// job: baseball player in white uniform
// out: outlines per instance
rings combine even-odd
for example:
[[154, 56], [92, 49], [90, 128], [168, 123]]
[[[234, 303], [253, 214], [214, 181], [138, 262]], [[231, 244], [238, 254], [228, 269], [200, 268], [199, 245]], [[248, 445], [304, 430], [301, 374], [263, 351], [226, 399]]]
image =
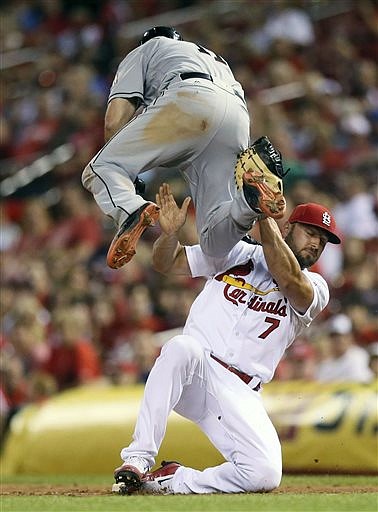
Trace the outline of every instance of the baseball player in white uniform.
[[[242, 87], [235, 79], [227, 62], [213, 52], [197, 44], [183, 40], [180, 34], [171, 27], [154, 27], [145, 33], [139, 46], [128, 54], [120, 64], [111, 87], [105, 119], [105, 145], [84, 169], [82, 179], [84, 187], [89, 190], [104, 213], [114, 219], [119, 229], [109, 249], [107, 263], [112, 268], [120, 268], [133, 257], [138, 240], [146, 228], [158, 221], [159, 207], [136, 193], [134, 183], [140, 173], [153, 168], [163, 167], [179, 169], [188, 183], [196, 210], [196, 221], [201, 246], [205, 254], [223, 256], [245, 235], [260, 212], [245, 195], [245, 188], [252, 188], [247, 182], [239, 191], [235, 185], [233, 172], [238, 156], [249, 144], [250, 120]], [[281, 186], [271, 205], [261, 210], [275, 218], [283, 216], [285, 207]], [[265, 155], [276, 160], [272, 175], [282, 177], [280, 155], [266, 138], [263, 142]]]
[[[128, 494], [138, 489], [168, 493], [229, 493], [270, 491], [280, 484], [282, 470], [281, 447], [276, 431], [265, 410], [260, 394], [262, 385], [272, 380], [276, 368], [285, 351], [295, 339], [327, 305], [329, 298], [328, 286], [320, 275], [306, 270], [318, 260], [327, 242], [340, 243], [332, 215], [325, 207], [312, 203], [297, 206], [284, 226], [282, 235], [274, 218], [259, 219], [261, 244], [249, 239], [239, 241], [225, 257], [217, 258], [205, 255], [199, 245], [182, 247], [176, 236], [186, 217], [188, 199], [178, 208], [168, 186], [164, 184], [160, 188], [157, 203], [161, 208], [160, 223], [163, 232], [154, 245], [153, 260], [155, 269], [163, 273], [206, 277], [207, 281], [202, 291], [193, 303], [182, 334], [174, 337], [165, 344], [148, 377], [132, 443], [121, 451], [122, 466], [116, 469], [113, 491]], [[168, 416], [172, 410], [195, 422], [224, 457], [225, 463], [202, 471], [172, 462], [164, 462], [161, 468], [150, 472], [164, 436]]]

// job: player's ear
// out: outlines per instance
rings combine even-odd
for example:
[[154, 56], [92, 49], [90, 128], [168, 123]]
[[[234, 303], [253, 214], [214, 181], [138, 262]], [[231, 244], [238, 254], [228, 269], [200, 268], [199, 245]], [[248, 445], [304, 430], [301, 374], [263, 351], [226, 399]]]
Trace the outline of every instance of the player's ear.
[[291, 224], [287, 221], [283, 224], [283, 225], [281, 229], [282, 235], [284, 239], [287, 235], [289, 233]]

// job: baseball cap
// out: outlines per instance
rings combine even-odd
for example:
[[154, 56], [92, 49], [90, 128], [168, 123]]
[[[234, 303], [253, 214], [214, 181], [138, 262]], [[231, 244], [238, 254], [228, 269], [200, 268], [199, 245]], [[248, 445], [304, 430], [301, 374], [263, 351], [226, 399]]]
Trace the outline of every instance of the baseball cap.
[[340, 335], [348, 334], [352, 332], [352, 321], [347, 315], [343, 314], [338, 314], [331, 318], [328, 322], [328, 332], [331, 334], [342, 334]]
[[341, 240], [337, 235], [336, 223], [334, 218], [330, 211], [325, 207], [319, 204], [313, 203], [307, 203], [305, 204], [301, 204], [295, 207], [288, 220], [290, 224], [297, 222], [312, 225], [321, 228], [327, 232], [329, 242], [335, 244], [340, 244]]

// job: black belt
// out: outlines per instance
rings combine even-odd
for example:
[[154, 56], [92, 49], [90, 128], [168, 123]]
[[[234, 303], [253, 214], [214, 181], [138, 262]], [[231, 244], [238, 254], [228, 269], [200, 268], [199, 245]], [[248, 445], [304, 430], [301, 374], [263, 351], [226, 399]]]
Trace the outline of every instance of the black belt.
[[[239, 377], [242, 381], [248, 385], [251, 381], [253, 377], [239, 370], [234, 367], [229, 365], [212, 354], [210, 354], [211, 359], [212, 358], [221, 365], [232, 373], [233, 373]], [[253, 388], [254, 392], [259, 390], [261, 386], [261, 382], [260, 382]]]
[[212, 82], [213, 82], [212, 76], [206, 73], [198, 72], [185, 72], [180, 74], [180, 78], [183, 80], [185, 80], [193, 78], [200, 78], [208, 80]]
[[[209, 81], [213, 82], [213, 79], [211, 75], [206, 73], [198, 72], [185, 72], [180, 74], [180, 78], [183, 80], [191, 79], [194, 78], [198, 78], [205, 79]], [[238, 90], [233, 89], [234, 94], [238, 97], [243, 101], [245, 101], [241, 94], [237, 91]]]

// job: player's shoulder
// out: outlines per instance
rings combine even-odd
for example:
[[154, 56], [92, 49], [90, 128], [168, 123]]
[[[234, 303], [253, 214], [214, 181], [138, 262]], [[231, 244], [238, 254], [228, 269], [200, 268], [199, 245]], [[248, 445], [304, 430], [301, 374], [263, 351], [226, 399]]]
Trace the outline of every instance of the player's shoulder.
[[184, 56], [187, 54], [192, 52], [192, 49], [188, 50], [188, 47], [191, 43], [184, 41], [175, 40], [165, 37], [156, 37], [151, 39], [142, 45], [138, 46], [137, 50], [143, 58], [148, 60], [153, 59], [158, 61], [164, 58], [175, 57], [178, 55]]
[[239, 263], [245, 260], [251, 259], [256, 263], [263, 258], [263, 252], [262, 245], [257, 241], [252, 238], [248, 237], [243, 237], [231, 250], [228, 255], [228, 261], [232, 261], [235, 263]]
[[129, 56], [138, 54], [141, 55], [146, 55], [153, 54], [157, 51], [162, 47], [166, 46], [166, 42], [174, 41], [165, 37], [156, 37], [147, 41], [143, 44], [137, 46], [128, 53]]
[[180, 45], [181, 45], [186, 42], [185, 41], [168, 38], [163, 36], [158, 36], [160, 37], [155, 37], [149, 40], [142, 45], [139, 46], [140, 49], [146, 49], [153, 48], [159, 46], [170, 47]]

